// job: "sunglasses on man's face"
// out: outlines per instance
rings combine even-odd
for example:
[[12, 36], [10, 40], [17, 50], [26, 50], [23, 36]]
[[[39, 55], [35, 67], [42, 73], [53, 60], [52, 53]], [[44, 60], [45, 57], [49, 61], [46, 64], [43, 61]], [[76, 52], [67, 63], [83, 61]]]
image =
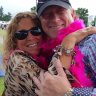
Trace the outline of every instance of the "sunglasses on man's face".
[[15, 35], [15, 38], [19, 39], [17, 40], [22, 40], [26, 38], [27, 38], [28, 34], [29, 31], [33, 36], [38, 36], [42, 34], [42, 32], [40, 28], [38, 27], [32, 27], [31, 29], [27, 30], [22, 30], [15, 32], [14, 37]]

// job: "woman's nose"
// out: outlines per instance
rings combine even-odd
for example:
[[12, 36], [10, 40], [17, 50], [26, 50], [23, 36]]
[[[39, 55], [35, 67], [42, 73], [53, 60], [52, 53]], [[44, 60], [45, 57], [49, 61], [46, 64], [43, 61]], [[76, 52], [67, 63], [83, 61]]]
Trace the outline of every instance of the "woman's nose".
[[31, 32], [28, 32], [27, 40], [31, 40], [32, 39], [36, 37], [32, 35]]

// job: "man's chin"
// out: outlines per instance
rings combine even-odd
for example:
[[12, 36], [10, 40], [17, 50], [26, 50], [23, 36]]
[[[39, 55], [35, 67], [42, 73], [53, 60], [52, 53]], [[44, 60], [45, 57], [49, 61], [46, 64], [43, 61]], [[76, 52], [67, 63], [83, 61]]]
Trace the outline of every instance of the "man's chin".
[[46, 34], [50, 37], [48, 38], [56, 38], [58, 34], [57, 32], [59, 31], [55, 30], [53, 30], [55, 31], [51, 30]]
[[51, 34], [50, 37], [51, 38], [53, 39], [57, 37], [57, 35]]

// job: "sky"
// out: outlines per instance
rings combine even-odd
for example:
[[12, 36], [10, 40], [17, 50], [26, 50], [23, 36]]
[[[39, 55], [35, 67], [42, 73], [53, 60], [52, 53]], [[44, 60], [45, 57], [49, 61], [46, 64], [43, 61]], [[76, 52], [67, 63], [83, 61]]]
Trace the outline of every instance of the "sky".
[[[31, 8], [36, 5], [36, 0], [0, 0], [0, 6], [2, 6], [3, 7], [3, 11], [6, 15], [9, 11], [13, 16], [19, 12], [26, 11], [30, 11], [30, 7]], [[73, 8], [75, 9], [80, 8], [87, 8], [89, 10], [89, 14], [92, 15], [96, 15], [96, 0], [70, 0], [71, 3]]]
[[30, 9], [34, 6], [36, 6], [36, 0], [0, 0], [0, 6], [4, 7], [3, 8], [3, 12], [6, 14], [9, 12], [13, 15], [17, 14], [19, 12], [26, 11], [30, 11]]

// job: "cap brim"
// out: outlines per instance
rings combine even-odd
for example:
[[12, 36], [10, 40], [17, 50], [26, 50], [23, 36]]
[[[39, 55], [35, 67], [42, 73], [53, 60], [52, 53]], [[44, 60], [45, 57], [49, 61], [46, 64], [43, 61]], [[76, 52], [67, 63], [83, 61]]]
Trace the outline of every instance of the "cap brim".
[[69, 9], [71, 7], [68, 3], [60, 1], [47, 1], [49, 2], [45, 3], [39, 8], [38, 12], [38, 16], [39, 18], [41, 14], [44, 10], [46, 8], [50, 6], [56, 5], [64, 8]]

